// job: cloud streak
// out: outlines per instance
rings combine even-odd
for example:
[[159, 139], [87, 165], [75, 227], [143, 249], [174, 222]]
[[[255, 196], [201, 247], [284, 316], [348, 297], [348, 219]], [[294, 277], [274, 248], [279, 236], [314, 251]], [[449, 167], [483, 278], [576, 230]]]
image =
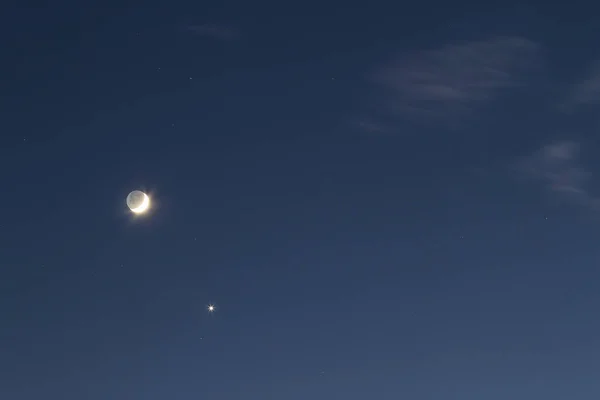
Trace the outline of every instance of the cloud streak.
[[402, 57], [376, 70], [372, 77], [373, 82], [384, 94], [383, 106], [393, 115], [440, 117], [447, 117], [468, 114], [476, 107], [493, 99], [499, 90], [516, 86], [520, 83], [519, 76], [537, 63], [538, 47], [534, 42], [518, 37], [497, 37], [489, 40], [448, 45], [438, 49], [418, 52], [409, 56]]
[[565, 111], [573, 111], [574, 108], [587, 105], [593, 105], [600, 104], [600, 61], [596, 61], [589, 69], [586, 77], [578, 83], [574, 84], [562, 108]]
[[[445, 128], [462, 121], [493, 101], [505, 90], [524, 85], [542, 63], [540, 48], [536, 43], [521, 37], [495, 37], [491, 39], [446, 45], [435, 49], [420, 51], [400, 57], [378, 68], [369, 78], [376, 95], [377, 107], [357, 125], [365, 132], [374, 133], [397, 131], [398, 121], [427, 122], [442, 123]], [[576, 141], [563, 140], [545, 144], [529, 155], [510, 165], [520, 178], [524, 178], [530, 183], [544, 187], [553, 196], [566, 203], [600, 212], [600, 198], [591, 189], [592, 175], [581, 157], [581, 144]], [[591, 65], [587, 73], [578, 83], [571, 85], [567, 94], [552, 100], [557, 104], [562, 100], [561, 106], [564, 111], [574, 111], [591, 106], [600, 106], [600, 60]], [[541, 120], [544, 127], [548, 121]]]
[[600, 200], [589, 193], [587, 187], [592, 174], [582, 165], [580, 158], [580, 144], [572, 141], [564, 141], [548, 144], [539, 149], [531, 155], [520, 160], [517, 164], [518, 171], [528, 178], [541, 183], [550, 191], [566, 201], [597, 210], [600, 209]]

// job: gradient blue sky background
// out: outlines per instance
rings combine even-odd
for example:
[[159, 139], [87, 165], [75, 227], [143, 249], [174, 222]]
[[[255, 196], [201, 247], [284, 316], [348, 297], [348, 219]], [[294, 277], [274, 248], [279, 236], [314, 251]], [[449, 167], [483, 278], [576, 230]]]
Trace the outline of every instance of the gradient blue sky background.
[[[579, 9], [515, 3], [271, 2], [62, 2], [44, 6], [13, 2], [0, 8], [2, 55], [0, 93], [0, 399], [231, 400], [414, 400], [599, 399], [600, 395], [599, 187], [600, 19], [597, 8]], [[140, 188], [152, 193], [155, 207], [148, 217], [133, 221], [124, 204], [128, 191]], [[205, 312], [209, 301], [219, 306], [213, 316]]]

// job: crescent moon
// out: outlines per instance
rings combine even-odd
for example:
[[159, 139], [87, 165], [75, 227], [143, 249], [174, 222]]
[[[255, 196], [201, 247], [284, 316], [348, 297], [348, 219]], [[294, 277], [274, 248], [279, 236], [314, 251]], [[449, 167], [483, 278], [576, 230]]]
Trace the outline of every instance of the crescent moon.
[[144, 198], [142, 202], [142, 204], [135, 208], [132, 208], [131, 211], [137, 214], [143, 213], [144, 212], [148, 209], [150, 204], [150, 200], [148, 196], [145, 194], [144, 193]]

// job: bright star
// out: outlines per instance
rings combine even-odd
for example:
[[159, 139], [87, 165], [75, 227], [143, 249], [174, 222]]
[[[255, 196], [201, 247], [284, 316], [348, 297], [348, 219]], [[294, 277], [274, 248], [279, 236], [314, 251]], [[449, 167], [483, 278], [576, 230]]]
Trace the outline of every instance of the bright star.
[[215, 306], [213, 304], [209, 304], [207, 307], [208, 312], [211, 313], [215, 311]]

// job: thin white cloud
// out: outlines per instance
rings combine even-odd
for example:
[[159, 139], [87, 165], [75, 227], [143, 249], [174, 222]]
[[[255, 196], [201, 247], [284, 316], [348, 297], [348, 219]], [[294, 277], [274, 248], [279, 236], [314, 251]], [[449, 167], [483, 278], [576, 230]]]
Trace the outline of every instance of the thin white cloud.
[[589, 69], [586, 77], [574, 85], [561, 108], [565, 111], [572, 111], [577, 107], [587, 105], [600, 104], [600, 61], [596, 61]]
[[408, 56], [402, 57], [378, 69], [372, 77], [374, 83], [384, 91], [383, 107], [393, 115], [398, 114], [412, 116], [437, 117], [452, 117], [469, 113], [478, 106], [491, 100], [497, 95], [499, 90], [515, 86], [520, 83], [521, 74], [537, 64], [538, 47], [535, 43], [521, 37], [497, 37], [489, 40], [447, 45], [439, 49], [422, 51]]
[[370, 119], [360, 119], [355, 121], [354, 121], [353, 125], [364, 131], [375, 134], [390, 134], [393, 130], [387, 126], [381, 123], [375, 122]]
[[547, 144], [529, 156], [517, 162], [517, 169], [527, 177], [543, 184], [548, 190], [564, 199], [582, 206], [597, 209], [600, 204], [600, 200], [592, 195], [587, 189], [591, 174], [582, 164], [580, 158], [580, 144], [572, 141], [564, 141]]

